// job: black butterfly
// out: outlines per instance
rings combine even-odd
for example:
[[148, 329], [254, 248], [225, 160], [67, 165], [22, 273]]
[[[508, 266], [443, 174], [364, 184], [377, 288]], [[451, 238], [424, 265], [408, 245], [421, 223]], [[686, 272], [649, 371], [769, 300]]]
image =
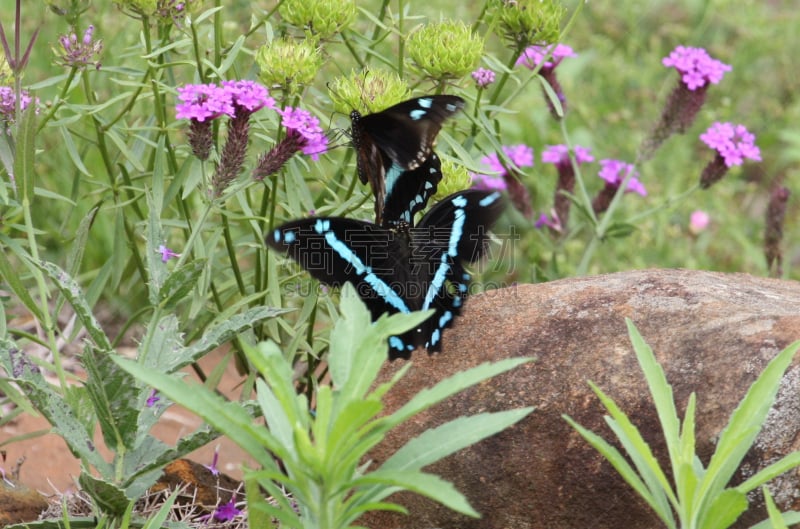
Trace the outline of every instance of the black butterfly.
[[334, 287], [350, 281], [370, 310], [374, 321], [383, 313], [409, 312], [433, 308], [436, 312], [416, 328], [389, 340], [389, 358], [409, 358], [412, 351], [421, 345], [432, 352], [441, 350], [442, 330], [449, 326], [460, 312], [467, 292], [470, 278], [463, 264], [476, 261], [485, 253], [488, 231], [505, 208], [505, 200], [498, 192], [467, 190], [449, 196], [431, 208], [415, 229], [402, 223], [393, 229], [363, 221], [338, 217], [320, 217], [292, 221], [275, 229], [265, 242], [273, 248], [287, 253], [317, 279]]
[[375, 205], [376, 224], [389, 227], [401, 222], [412, 224], [415, 213], [424, 208], [429, 197], [433, 195], [441, 178], [440, 161], [433, 155], [432, 145], [444, 121], [464, 106], [464, 99], [450, 95], [433, 95], [408, 100], [376, 113], [363, 116], [355, 109], [351, 114], [353, 144], [357, 152], [357, 167], [360, 180], [365, 184], [369, 182], [376, 200]]

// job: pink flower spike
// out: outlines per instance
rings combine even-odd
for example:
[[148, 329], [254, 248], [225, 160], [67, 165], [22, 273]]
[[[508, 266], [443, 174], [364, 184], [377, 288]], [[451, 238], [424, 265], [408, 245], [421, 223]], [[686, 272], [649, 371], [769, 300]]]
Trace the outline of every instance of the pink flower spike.
[[327, 149], [327, 139], [321, 127], [318, 119], [305, 110], [291, 107], [287, 107], [277, 112], [282, 116], [282, 124], [290, 134], [296, 135], [301, 141], [301, 149], [303, 153], [310, 156], [313, 160], [317, 161], [320, 154], [324, 153]]
[[[547, 68], [551, 69], [556, 67], [564, 58], [578, 56], [570, 46], [563, 44], [556, 45], [548, 45], [544, 46], [538, 45], [533, 45], [526, 48], [515, 63], [515, 66], [524, 66], [532, 70], [536, 68], [541, 63], [543, 69]], [[552, 54], [548, 60], [545, 59], [552, 48]]]
[[[541, 157], [543, 163], [552, 163], [557, 165], [566, 164], [570, 164], [568, 145], [561, 144], [559, 145], [547, 146], [542, 152]], [[580, 146], [574, 146], [575, 161], [579, 164], [594, 162], [594, 158], [591, 154], [591, 149]]]
[[264, 107], [272, 109], [276, 108], [275, 100], [269, 96], [269, 93], [266, 87], [252, 80], [231, 80], [222, 82], [222, 89], [228, 93], [233, 103], [242, 107], [252, 113]]
[[610, 185], [618, 188], [631, 171], [633, 174], [628, 181], [627, 187], [625, 192], [634, 192], [642, 196], [647, 196], [647, 192], [644, 186], [638, 179], [633, 165], [614, 159], [604, 159], [599, 162], [601, 166], [598, 176]]
[[760, 149], [755, 144], [755, 135], [749, 132], [746, 127], [740, 124], [736, 125], [728, 122], [716, 122], [699, 137], [706, 145], [718, 152], [722, 157], [727, 167], [743, 164], [744, 159], [750, 159], [756, 161], [761, 161]]
[[[503, 177], [507, 172], [496, 152], [482, 158], [480, 162], [488, 167], [489, 171], [495, 173], [499, 173], [499, 175], [480, 174], [471, 174], [473, 182], [473, 187], [480, 189], [491, 190], [507, 190], [507, 183]], [[524, 144], [509, 146], [503, 146], [502, 148], [505, 154], [516, 167], [529, 167], [534, 165], [534, 154], [532, 148]]]
[[681, 75], [682, 80], [689, 90], [695, 90], [709, 84], [716, 84], [720, 82], [726, 72], [731, 71], [732, 67], [712, 58], [704, 48], [677, 46], [670, 54], [662, 60], [662, 64], [667, 67], [674, 67]]
[[230, 93], [213, 84], [190, 84], [178, 88], [178, 97], [183, 103], [176, 104], [176, 119], [185, 119], [196, 120], [201, 122], [215, 118], [223, 114], [234, 115], [233, 101]]
[[162, 262], [167, 262], [171, 258], [179, 258], [180, 254], [174, 252], [170, 249], [164, 245], [160, 245], [156, 251], [161, 254]]

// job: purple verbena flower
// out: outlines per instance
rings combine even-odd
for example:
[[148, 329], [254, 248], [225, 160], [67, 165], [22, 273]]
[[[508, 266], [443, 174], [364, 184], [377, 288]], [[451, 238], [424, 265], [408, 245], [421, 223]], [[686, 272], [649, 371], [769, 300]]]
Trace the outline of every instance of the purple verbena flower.
[[[571, 165], [569, 154], [569, 150], [566, 144], [547, 146], [542, 152], [541, 157], [543, 163], [552, 163], [558, 166], [563, 165]], [[575, 159], [578, 164], [593, 162], [594, 158], [591, 154], [591, 149], [580, 146], [574, 146], [574, 153]]]
[[242, 107], [252, 113], [264, 107], [275, 109], [276, 107], [274, 99], [270, 97], [267, 88], [257, 82], [250, 80], [230, 80], [222, 82], [222, 89], [229, 94], [233, 105]]
[[614, 159], [604, 159], [599, 162], [601, 166], [598, 176], [611, 186], [615, 188], [619, 187], [623, 181], [629, 174], [633, 173], [630, 177], [625, 192], [634, 192], [642, 196], [648, 196], [644, 186], [638, 179], [633, 165]]
[[[564, 58], [578, 56], [569, 45], [559, 44], [553, 45], [532, 45], [526, 48], [516, 61], [515, 66], [524, 66], [532, 70], [537, 68], [541, 64], [543, 69], [551, 69], [556, 67]], [[548, 57], [552, 49], [552, 55]]]
[[[473, 186], [479, 189], [494, 190], [504, 190], [508, 188], [507, 183], [504, 177], [507, 171], [496, 152], [482, 158], [480, 162], [488, 167], [491, 172], [500, 173], [499, 175], [479, 174], [471, 174], [473, 182]], [[513, 164], [518, 168], [525, 167], [529, 167], [534, 165], [534, 154], [532, 148], [524, 144], [519, 144], [512, 146], [502, 146], [503, 151]]]
[[161, 254], [162, 262], [166, 262], [171, 258], [179, 258], [180, 254], [174, 252], [163, 244], [158, 247], [156, 251]]
[[496, 77], [495, 72], [489, 69], [479, 68], [472, 72], [471, 76], [475, 81], [478, 88], [484, 88], [490, 84], [494, 82]]
[[704, 48], [677, 46], [670, 54], [662, 60], [662, 64], [667, 67], [674, 67], [681, 75], [682, 80], [691, 91], [709, 84], [716, 84], [720, 82], [726, 72], [732, 70], [731, 66], [712, 58]]
[[102, 40], [93, 40], [94, 26], [90, 24], [85, 31], [80, 43], [77, 34], [73, 31], [72, 33], [60, 36], [58, 40], [61, 46], [61, 50], [54, 50], [59, 59], [61, 64], [74, 68], [84, 68], [88, 65], [93, 65], [96, 69], [100, 69], [101, 65], [98, 59], [103, 47]]
[[233, 99], [231, 93], [214, 84], [189, 84], [178, 88], [178, 97], [183, 103], [176, 104], [176, 118], [195, 120], [201, 122], [215, 118], [223, 114], [234, 115]]
[[718, 152], [723, 158], [727, 166], [741, 165], [745, 158], [761, 162], [760, 150], [755, 144], [755, 135], [749, 132], [746, 127], [740, 124], [735, 125], [728, 122], [716, 122], [704, 133], [700, 135], [700, 139], [707, 145]]
[[287, 133], [296, 136], [300, 141], [300, 148], [304, 154], [309, 155], [314, 161], [318, 160], [320, 154], [327, 150], [327, 138], [324, 133], [317, 118], [307, 111], [302, 109], [290, 107], [286, 107], [284, 110], [277, 110], [282, 117], [282, 125], [287, 129]]
[[710, 215], [706, 212], [702, 210], [696, 210], [691, 213], [689, 223], [689, 230], [692, 234], [696, 235], [707, 229], [710, 223]]

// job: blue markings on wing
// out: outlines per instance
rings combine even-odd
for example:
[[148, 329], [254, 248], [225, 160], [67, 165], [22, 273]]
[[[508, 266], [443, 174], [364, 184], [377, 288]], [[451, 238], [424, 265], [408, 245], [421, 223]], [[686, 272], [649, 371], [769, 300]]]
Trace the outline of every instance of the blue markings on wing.
[[387, 202], [397, 182], [400, 177], [405, 171], [403, 167], [397, 163], [393, 163], [392, 165], [386, 173], [385, 178], [385, 187], [386, 191], [385, 194], [384, 203]]
[[487, 207], [499, 199], [501, 195], [500, 194], [499, 192], [494, 192], [479, 201], [479, 205], [483, 207]]
[[336, 254], [353, 267], [356, 275], [363, 276], [363, 280], [388, 304], [400, 312], [409, 313], [410, 310], [404, 300], [384, 281], [373, 272], [345, 243], [340, 240], [334, 232], [330, 230], [330, 221], [319, 219], [315, 224], [314, 229], [324, 236], [326, 242]]
[[426, 115], [428, 114], [427, 110], [415, 109], [410, 112], [409, 115], [410, 118], [415, 121], [422, 119]]
[[430, 109], [431, 108], [433, 103], [433, 99], [429, 97], [418, 98], [417, 103], [418, 105], [426, 109]]
[[[293, 231], [287, 231], [284, 235], [284, 242], [287, 244], [291, 244], [295, 242], [296, 240], [296, 233]], [[277, 229], [276, 231], [279, 238], [279, 233]]]

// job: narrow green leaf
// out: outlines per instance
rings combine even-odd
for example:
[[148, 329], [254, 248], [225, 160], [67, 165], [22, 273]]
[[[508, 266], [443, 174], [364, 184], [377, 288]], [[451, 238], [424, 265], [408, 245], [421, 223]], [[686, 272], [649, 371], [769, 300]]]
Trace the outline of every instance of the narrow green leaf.
[[381, 485], [385, 487], [396, 487], [414, 492], [427, 497], [459, 513], [476, 518], [480, 517], [479, 513], [473, 509], [467, 500], [451, 483], [431, 474], [415, 471], [401, 471], [394, 470], [376, 470], [356, 480], [356, 486], [375, 485]]
[[172, 310], [189, 294], [196, 284], [207, 263], [207, 259], [195, 259], [172, 271], [167, 277], [159, 291], [159, 304], [163, 309], [168, 311]]
[[80, 285], [68, 274], [55, 264], [46, 262], [36, 263], [40, 269], [54, 282], [56, 286], [72, 307], [76, 315], [81, 322], [96, 345], [100, 350], [108, 352], [112, 351], [112, 346], [107, 336], [93, 314], [91, 308], [82, 292]]
[[91, 399], [106, 445], [114, 452], [123, 452], [132, 449], [137, 436], [137, 423], [140, 410], [138, 406], [140, 390], [132, 376], [121, 369], [111, 360], [112, 352], [99, 352], [89, 345], [86, 345], [82, 359], [88, 375], [85, 386]]
[[770, 481], [776, 477], [796, 467], [800, 466], [800, 451], [795, 451], [782, 458], [778, 461], [762, 469], [745, 481], [736, 487], [739, 492], [748, 493], [760, 486]]
[[209, 389], [199, 384], [191, 385], [177, 378], [164, 374], [158, 370], [143, 366], [133, 361], [119, 357], [114, 357], [114, 361], [138, 379], [145, 381], [173, 401], [184, 406], [210, 424], [219, 431], [224, 432], [265, 468], [277, 471], [277, 466], [267, 451], [280, 452], [280, 445], [275, 439], [263, 426], [255, 424], [253, 419], [240, 404], [227, 401]]
[[113, 484], [93, 476], [83, 471], [78, 479], [81, 489], [90, 496], [103, 513], [116, 517], [121, 516], [127, 509], [130, 503], [123, 490]]
[[748, 390], [745, 396], [733, 412], [728, 423], [721, 433], [714, 453], [708, 466], [707, 472], [698, 492], [701, 501], [706, 503], [714, 497], [716, 491], [721, 490], [730, 480], [754, 442], [776, 397], [783, 377], [800, 345], [800, 341], [793, 343], [772, 359]]
[[422, 390], [403, 406], [392, 414], [384, 419], [389, 429], [435, 404], [465, 389], [523, 364], [531, 362], [533, 358], [520, 357], [507, 359], [492, 363], [484, 363], [464, 371], [455, 374], [441, 381], [431, 388], [427, 388]]
[[716, 496], [708, 509], [703, 512], [703, 516], [697, 525], [698, 529], [727, 529], [732, 526], [739, 517], [748, 508], [748, 503], [746, 495], [734, 489], [726, 489]]
[[768, 488], [765, 485], [762, 490], [769, 518], [773, 529], [788, 529], [788, 527], [784, 521], [780, 511], [776, 505]]
[[566, 415], [561, 416], [593, 447], [606, 459], [610, 462], [620, 475], [634, 490], [638, 494], [646, 501], [668, 528], [673, 529], [677, 529], [671, 514], [668, 517], [661, 509], [659, 502], [653, 496], [648, 488], [628, 462], [617, 449], [595, 433], [585, 428]]
[[[796, 511], [788, 511], [780, 514], [780, 518], [782, 523], [790, 527], [794, 527], [798, 524], [800, 524], [800, 512]], [[750, 527], [750, 529], [778, 529], [781, 525], [776, 525], [770, 518]]]
[[533, 406], [524, 408], [495, 412], [488, 412], [455, 419], [435, 428], [429, 429], [408, 442], [383, 463], [381, 470], [418, 470], [456, 452], [491, 436], [505, 429], [521, 420], [533, 411]]
[[[27, 310], [41, 323], [44, 319], [43, 314], [38, 305], [33, 299], [30, 294], [30, 290], [24, 285], [20, 279], [21, 274], [19, 268], [15, 271], [8, 259], [8, 251], [9, 247], [4, 247], [3, 251], [0, 251], [0, 276], [3, 280], [14, 293]], [[29, 262], [27, 257], [21, 260], [26, 266]], [[9, 248], [13, 252], [15, 248]]]

